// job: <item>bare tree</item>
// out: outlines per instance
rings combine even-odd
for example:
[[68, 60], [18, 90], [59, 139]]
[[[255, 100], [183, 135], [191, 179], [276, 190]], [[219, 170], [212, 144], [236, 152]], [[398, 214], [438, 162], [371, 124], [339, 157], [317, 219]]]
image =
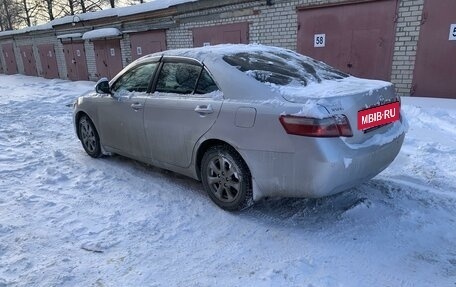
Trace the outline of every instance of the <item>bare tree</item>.
[[50, 21], [54, 20], [54, 16], [53, 9], [54, 0], [45, 0], [46, 4], [47, 12]]
[[70, 15], [74, 15], [75, 14], [74, 7], [74, 1], [72, 0], [68, 0], [68, 6], [70, 10]]
[[74, 14], [90, 12], [100, 10], [102, 10], [104, 4], [106, 4], [107, 0], [67, 0], [68, 2], [68, 7], [62, 7], [65, 9], [62, 9], [68, 12], [64, 14], [74, 15]]
[[31, 24], [31, 21], [30, 12], [27, 4], [27, 0], [22, 0], [23, 7], [25, 16], [25, 20], [28, 27], [29, 26], [30, 28]]
[[85, 0], [80, 0], [81, 7], [82, 9], [82, 13], [86, 13], [88, 11], [86, 9]]
[[21, 11], [20, 6], [16, 1], [10, 0], [2, 0], [0, 3], [0, 29], [3, 30], [10, 30], [15, 29], [19, 27], [23, 24], [23, 20], [21, 17]]
[[25, 26], [30, 26], [51, 21], [56, 18], [68, 15], [72, 15], [96, 11], [104, 9], [108, 7], [116, 7], [119, 5], [132, 5], [147, 2], [147, 0], [0, 0], [0, 31], [21, 28]]
[[133, 5], [145, 3], [145, 1], [143, 0], [132, 0], [131, 1], [130, 0], [128, 4], [130, 5]]
[[21, 2], [17, 4], [21, 5], [20, 10], [20, 16], [23, 20], [27, 26], [31, 26], [37, 22], [37, 19], [35, 19], [36, 14], [38, 10], [40, 7], [40, 1], [38, 0], [21, 0]]
[[11, 9], [10, 3], [11, 5], [10, 1], [4, 0], [2, 2], [3, 6], [3, 10], [6, 22], [6, 30], [10, 30], [13, 29], [12, 21], [11, 17], [11, 13], [10, 9]]

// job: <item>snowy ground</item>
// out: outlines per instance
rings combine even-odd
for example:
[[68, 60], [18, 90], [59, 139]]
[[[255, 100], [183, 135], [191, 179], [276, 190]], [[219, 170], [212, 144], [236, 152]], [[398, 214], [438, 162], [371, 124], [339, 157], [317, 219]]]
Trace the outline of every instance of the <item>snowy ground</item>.
[[456, 100], [404, 99], [403, 108], [409, 119], [410, 129], [401, 153], [391, 167], [371, 181], [342, 194], [320, 200], [288, 199], [264, 200], [248, 211], [236, 214], [224, 212], [209, 201], [200, 184], [193, 180], [116, 156], [96, 160], [87, 156], [74, 135], [69, 104], [82, 92], [92, 89], [93, 83], [42, 79], [33, 77], [0, 75], [0, 286], [281, 286], [456, 286]]

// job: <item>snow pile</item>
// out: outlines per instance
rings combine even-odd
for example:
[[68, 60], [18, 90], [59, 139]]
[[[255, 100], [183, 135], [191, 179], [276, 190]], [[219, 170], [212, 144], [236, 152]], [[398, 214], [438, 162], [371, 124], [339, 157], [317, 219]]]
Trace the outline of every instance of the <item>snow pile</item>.
[[100, 38], [107, 37], [115, 37], [123, 34], [116, 28], [99, 28], [101, 29], [97, 29], [86, 32], [82, 35], [82, 39], [85, 40]]
[[79, 38], [82, 37], [83, 34], [81, 33], [68, 33], [70, 34], [65, 34], [57, 36], [57, 39], [75, 38]]
[[111, 8], [107, 9], [98, 11], [72, 15], [66, 16], [52, 20], [50, 23], [52, 26], [63, 25], [63, 24], [76, 23], [83, 21], [93, 20], [103, 18], [109, 17], [113, 17], [117, 16], [117, 10], [122, 8]]
[[73, 131], [70, 107], [78, 95], [93, 90], [94, 83], [44, 79], [17, 75], [9, 76], [0, 75], [0, 244], [0, 286], [347, 286], [453, 286], [456, 278], [456, 109], [449, 108], [454, 101], [430, 100], [422, 104], [415, 99], [403, 98], [403, 109], [410, 122], [410, 129], [401, 152], [395, 162], [375, 179], [342, 194], [317, 200], [301, 199], [273, 199], [261, 201], [253, 208], [241, 213], [228, 213], [211, 204], [200, 183], [182, 176], [117, 156], [93, 159], [85, 154]]

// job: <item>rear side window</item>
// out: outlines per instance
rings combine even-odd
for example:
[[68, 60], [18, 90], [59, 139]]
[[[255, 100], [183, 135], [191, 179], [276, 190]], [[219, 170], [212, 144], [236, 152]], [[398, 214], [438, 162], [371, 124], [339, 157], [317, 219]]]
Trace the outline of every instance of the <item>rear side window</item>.
[[115, 82], [111, 88], [113, 92], [119, 92], [123, 91], [134, 92], [147, 92], [148, 88], [151, 78], [155, 71], [159, 63], [148, 63], [143, 65], [138, 66], [131, 69], [125, 73]]
[[260, 82], [283, 86], [292, 84], [305, 86], [313, 82], [319, 83], [324, 80], [333, 80], [348, 77], [348, 75], [333, 68], [326, 64], [288, 50], [273, 51], [269, 50], [261, 51], [256, 51], [242, 52], [230, 55], [223, 56], [224, 61], [250, 76]]
[[198, 84], [195, 91], [196, 94], [207, 94], [218, 90], [218, 88], [214, 81], [207, 71], [204, 68], [203, 70], [198, 81]]
[[199, 75], [200, 75], [202, 67], [186, 63], [164, 63], [160, 72], [156, 88], [156, 91], [161, 92], [170, 93], [187, 94], [191, 94], [195, 89]]

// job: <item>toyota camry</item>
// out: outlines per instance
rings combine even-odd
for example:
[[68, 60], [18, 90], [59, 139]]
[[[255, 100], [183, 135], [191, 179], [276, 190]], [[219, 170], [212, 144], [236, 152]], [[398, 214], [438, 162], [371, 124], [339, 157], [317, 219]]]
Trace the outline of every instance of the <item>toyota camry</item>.
[[259, 45], [219, 45], [199, 48], [172, 50], [152, 54], [134, 61], [111, 80], [102, 79], [96, 84], [95, 91], [79, 98], [74, 105], [74, 120], [77, 136], [88, 155], [95, 158], [114, 153], [182, 174], [201, 181], [210, 198], [221, 208], [232, 211], [244, 209], [263, 197], [323, 197], [349, 189], [374, 177], [383, 170], [395, 159], [403, 143], [407, 125], [400, 108], [400, 99], [395, 93], [394, 86], [388, 82], [356, 78], [335, 69], [324, 63], [285, 49]]

